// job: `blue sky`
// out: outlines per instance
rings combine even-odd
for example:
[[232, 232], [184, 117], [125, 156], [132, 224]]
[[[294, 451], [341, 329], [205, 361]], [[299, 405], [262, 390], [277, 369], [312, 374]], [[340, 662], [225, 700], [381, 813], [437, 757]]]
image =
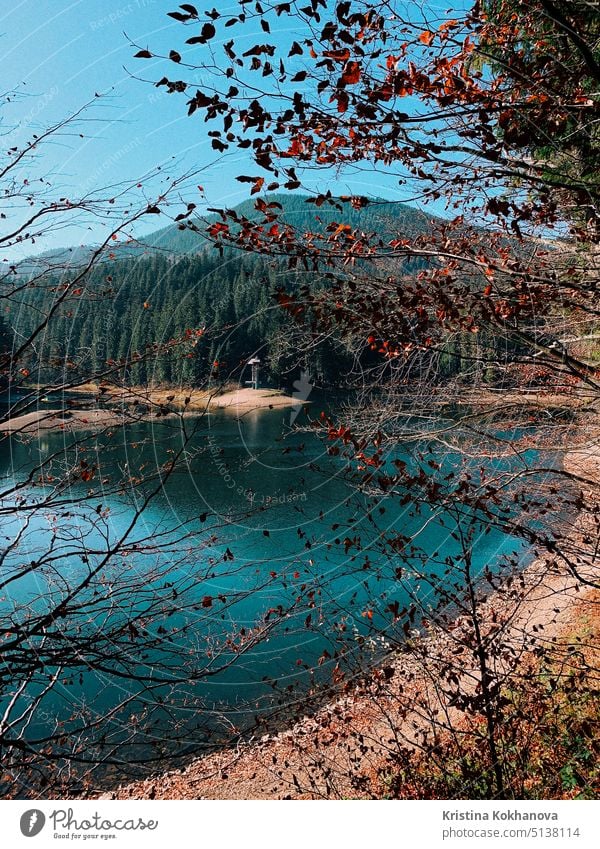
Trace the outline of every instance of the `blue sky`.
[[195, 141], [193, 128], [186, 121], [182, 105], [131, 78], [131, 72], [146, 71], [132, 57], [134, 52], [124, 32], [134, 39], [160, 46], [179, 37], [174, 24], [165, 13], [177, 5], [159, 0], [86, 0], [82, 3], [63, 0], [24, 0], [0, 17], [0, 37], [2, 41], [3, 86], [7, 89], [22, 84], [32, 97], [23, 103], [22, 110], [26, 117], [34, 105], [33, 96], [44, 106], [36, 116], [40, 125], [74, 111], [98, 92], [111, 94], [110, 110], [103, 109], [104, 116], [113, 115], [112, 124], [103, 127], [97, 144], [90, 144], [81, 159], [81, 166], [97, 166], [99, 156], [133, 139], [143, 142], [129, 159], [124, 159], [120, 166], [122, 173], [131, 172], [129, 165], [143, 169], [184, 150]]
[[[234, 180], [243, 169], [243, 154], [236, 151], [219, 161], [206, 136], [207, 127], [198, 115], [188, 119], [184, 100], [131, 77], [134, 73], [155, 79], [167, 70], [154, 61], [134, 60], [130, 40], [154, 51], [181, 48], [185, 37], [192, 35], [165, 14], [177, 8], [177, 2], [161, 0], [22, 0], [0, 15], [3, 90], [19, 87], [28, 95], [3, 114], [3, 125], [12, 127], [21, 142], [38, 129], [65, 116], [99, 93], [110, 95], [92, 110], [100, 121], [86, 125], [85, 138], [52, 149], [45, 164], [53, 179], [68, 188], [89, 188], [136, 178], [158, 165], [175, 174], [191, 168], [206, 168], [201, 178], [209, 205], [233, 204], [247, 196], [247, 188]], [[316, 178], [340, 191], [362, 192], [403, 199], [393, 181], [362, 173], [335, 184], [333, 176], [322, 173]], [[82, 242], [81, 234], [64, 231], [61, 235], [61, 244]], [[147, 229], [155, 229], [169, 222], [157, 218], [148, 222]], [[433, 2], [429, 4], [440, 14], [448, 5]], [[230, 4], [231, 13], [239, 10], [238, 4]], [[219, 11], [225, 15], [227, 8], [219, 4]], [[176, 67], [168, 62], [171, 75]]]

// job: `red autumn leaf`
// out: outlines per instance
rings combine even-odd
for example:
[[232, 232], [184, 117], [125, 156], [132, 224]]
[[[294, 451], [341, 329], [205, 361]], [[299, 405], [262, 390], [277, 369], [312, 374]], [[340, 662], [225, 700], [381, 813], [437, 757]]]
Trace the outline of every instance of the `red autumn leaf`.
[[343, 91], [337, 93], [335, 97], [331, 98], [331, 100], [337, 100], [337, 110], [340, 114], [346, 112], [349, 103], [349, 99], [347, 93]]
[[208, 230], [209, 235], [214, 238], [219, 236], [220, 234], [229, 232], [229, 228], [228, 225], [221, 222], [217, 222], [212, 224]]
[[341, 78], [343, 85], [349, 85], [358, 83], [361, 75], [361, 68], [358, 62], [354, 61], [349, 61], [345, 67]]
[[435, 37], [434, 33], [430, 31], [425, 31], [420, 34], [419, 39], [420, 42], [428, 46], [432, 43]]
[[323, 55], [326, 57], [338, 62], [347, 62], [350, 57], [350, 51], [348, 48], [341, 49], [324, 51]]

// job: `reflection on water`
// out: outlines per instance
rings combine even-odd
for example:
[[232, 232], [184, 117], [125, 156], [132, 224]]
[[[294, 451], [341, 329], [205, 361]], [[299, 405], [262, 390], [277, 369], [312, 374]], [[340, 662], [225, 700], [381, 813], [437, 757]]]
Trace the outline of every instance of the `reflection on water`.
[[[30, 515], [24, 511], [5, 517], [2, 531], [7, 542], [23, 532], [18, 551], [6, 560], [5, 569], [52, 554], [45, 566], [10, 584], [0, 603], [20, 616], [25, 607], [38, 612], [65, 595], [85, 571], [106, 560], [99, 577], [114, 604], [97, 607], [90, 599], [90, 615], [78, 617], [77, 627], [88, 633], [112, 627], [160, 600], [168, 626], [150, 651], [132, 660], [151, 678], [161, 664], [170, 670], [200, 668], [211, 673], [152, 693], [175, 703], [170, 711], [154, 710], [155, 732], [181, 719], [191, 736], [217, 728], [226, 737], [233, 727], [250, 723], [255, 714], [294, 700], [297, 687], [303, 692], [316, 677], [329, 681], [334, 667], [357, 665], [358, 656], [381, 651], [387, 637], [396, 634], [387, 609], [392, 602], [401, 608], [409, 602], [406, 584], [399, 578], [398, 559], [380, 542], [395, 531], [412, 538], [421, 551], [414, 560], [442, 573], [441, 559], [457, 548], [449, 528], [423, 508], [416, 516], [412, 506], [382, 495], [372, 499], [360, 493], [348, 482], [345, 461], [309, 432], [290, 432], [288, 410], [251, 411], [238, 417], [225, 411], [202, 418], [167, 419], [137, 424], [107, 435], [52, 433], [26, 443], [17, 439], [0, 442], [0, 472], [6, 492], [44, 461], [46, 467], [30, 476], [27, 487], [4, 496], [3, 505], [15, 504], [20, 496], [43, 503], [52, 494], [52, 504]], [[59, 681], [28, 731], [36, 735], [85, 706], [91, 718], [107, 713], [133, 686], [110, 666], [96, 663], [93, 670], [83, 657], [81, 670]], [[476, 540], [474, 564], [480, 568], [516, 550], [516, 543], [493, 529]], [[105, 555], [129, 526], [145, 495], [155, 486], [159, 491], [142, 513], [118, 555]], [[177, 456], [179, 465], [161, 488], [159, 481], [167, 466]], [[76, 477], [68, 490], [55, 492], [53, 486], [66, 475]], [[39, 671], [30, 692], [39, 690], [51, 669]], [[394, 456], [414, 464], [410, 445]], [[117, 725], [138, 708], [134, 703], [117, 715]], [[255, 646], [251, 637], [258, 624], [264, 631]], [[138, 640], [132, 632], [131, 653], [138, 651]], [[457, 463], [455, 457], [439, 458], [447, 466]]]

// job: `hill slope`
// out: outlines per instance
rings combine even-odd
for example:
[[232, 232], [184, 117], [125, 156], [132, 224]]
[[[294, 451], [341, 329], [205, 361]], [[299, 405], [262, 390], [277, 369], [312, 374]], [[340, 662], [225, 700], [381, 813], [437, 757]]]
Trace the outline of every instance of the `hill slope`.
[[[349, 354], [340, 343], [324, 342], [307, 363], [297, 353], [286, 329], [287, 319], [276, 305], [274, 290], [284, 285], [287, 289], [309, 281], [311, 286], [325, 285], [314, 275], [290, 274], [282, 261], [228, 249], [222, 257], [200, 233], [170, 225], [149, 235], [142, 247], [124, 246], [113, 251], [113, 259], [92, 269], [79, 295], [65, 304], [58, 319], [53, 322], [28, 368], [43, 383], [56, 378], [57, 369], [84, 376], [101, 371], [108, 359], [124, 362], [128, 378], [134, 383], [159, 382], [198, 385], [214, 370], [225, 379], [238, 379], [244, 364], [251, 355], [258, 354], [264, 362], [263, 376], [273, 383], [295, 379], [301, 367], [308, 367], [325, 383], [337, 383], [350, 364]], [[333, 206], [314, 207], [305, 196], [277, 195], [268, 198], [282, 205], [281, 218], [301, 231], [323, 231], [328, 223], [343, 221], [367, 231], [413, 234], [427, 230], [431, 223], [426, 215], [405, 205], [377, 201], [358, 211], [344, 204], [343, 212]], [[52, 286], [26, 292], [19, 309], [12, 309], [11, 320], [15, 330], [25, 335], [59, 290]], [[138, 355], [186, 334], [191, 342], [143, 362]], [[251, 200], [236, 207], [237, 215], [258, 216]], [[202, 231], [215, 215], [194, 221]], [[74, 253], [79, 260], [86, 256], [84, 247]], [[411, 270], [420, 265], [413, 260]]]

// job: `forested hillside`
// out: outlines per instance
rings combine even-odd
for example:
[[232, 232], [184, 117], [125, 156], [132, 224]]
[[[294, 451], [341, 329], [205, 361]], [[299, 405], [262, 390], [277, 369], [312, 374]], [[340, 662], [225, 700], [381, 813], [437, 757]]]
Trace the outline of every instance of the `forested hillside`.
[[[123, 377], [135, 385], [152, 382], [197, 385], [207, 378], [237, 381], [248, 358], [258, 353], [263, 363], [262, 379], [276, 385], [290, 385], [305, 367], [321, 385], [343, 385], [352, 361], [351, 345], [324, 340], [311, 350], [309, 362], [303, 357], [289, 334], [299, 332], [276, 301], [277, 289], [327, 286], [327, 277], [290, 269], [284, 261], [229, 249], [220, 254], [203, 234], [211, 221], [220, 220], [214, 213], [204, 220], [196, 219], [189, 225], [172, 225], [148, 236], [140, 246], [124, 245], [114, 249], [109, 260], [98, 265], [85, 277], [85, 285], [60, 308], [60, 319], [50, 324], [36, 350], [31, 352], [27, 368], [42, 383], [64, 378], [76, 379], [78, 374], [98, 373], [111, 360], [123, 362]], [[432, 220], [409, 206], [375, 201], [364, 209], [344, 210], [344, 220], [370, 233], [399, 232], [408, 237], [426, 231]], [[332, 204], [318, 208], [303, 197], [271, 196], [268, 201], [280, 204], [279, 219], [298, 230], [323, 233], [341, 214]], [[47, 310], [64, 285], [65, 276], [59, 277], [42, 289], [33, 284], [11, 310], [10, 321], [17, 337], [28, 335], [37, 321], [40, 310]], [[258, 217], [252, 200], [238, 206], [239, 216]], [[183, 338], [190, 341], [155, 354], [152, 347]], [[412, 258], [405, 269], [414, 271], [424, 263]], [[85, 249], [79, 249], [80, 263], [86, 257]]]
[[[415, 235], [426, 231], [431, 225], [432, 217], [408, 205], [377, 199], [371, 200], [362, 207], [355, 208], [347, 204], [337, 204], [334, 197], [318, 205], [305, 195], [291, 194], [273, 194], [266, 197], [267, 202], [279, 205], [274, 208], [280, 223], [292, 225], [298, 231], [323, 232], [328, 225], [341, 220], [352, 227], [359, 227], [367, 233]], [[220, 216], [213, 212], [201, 220], [191, 219], [192, 229], [186, 227], [182, 229], [173, 224], [161, 229], [144, 238], [144, 245], [150, 249], [157, 249], [179, 253], [196, 253], [206, 241], [202, 235], [207, 223], [220, 220]], [[254, 200], [250, 199], [239, 204], [235, 209], [237, 216], [260, 222], [263, 217], [256, 209]]]
[[[168, 384], [199, 386], [210, 376], [212, 382], [245, 380], [244, 368], [248, 358], [258, 355], [262, 360], [261, 380], [268, 385], [290, 387], [305, 369], [317, 385], [343, 388], [363, 379], [362, 370], [390, 359], [383, 340], [370, 341], [350, 326], [345, 332], [315, 334], [309, 313], [300, 324], [279, 303], [277, 292], [315, 292], [331, 285], [331, 275], [325, 270], [317, 274], [299, 264], [290, 269], [286, 256], [267, 256], [231, 248], [217, 249], [206, 235], [208, 226], [222, 220], [218, 212], [156, 231], [138, 243], [117, 243], [103, 261], [95, 264], [56, 312], [37, 345], [29, 351], [25, 371], [39, 383], [76, 382], [80, 376], [101, 373], [116, 362], [122, 378], [131, 385]], [[441, 222], [408, 206], [376, 200], [363, 207], [338, 206], [334, 198], [318, 206], [305, 196], [272, 195], [267, 198], [277, 215], [278, 226], [292, 225], [296, 234], [310, 234], [326, 240], [343, 215], [344, 226], [369, 237], [417, 239]], [[406, 349], [401, 379], [409, 383], [426, 373], [432, 383], [457, 374], [490, 382], [507, 379], [489, 362], [507, 354], [507, 340], [484, 331], [438, 334], [425, 348]], [[30, 283], [8, 310], [15, 341], [27, 337], [64, 291], [65, 282], [81, 268], [92, 249], [83, 245], [70, 258], [58, 250], [27, 261], [20, 270], [30, 276]], [[383, 282], [391, 273], [398, 281], [427, 267], [429, 260], [414, 255], [408, 259], [381, 259], [368, 272], [371, 285], [377, 286], [375, 275]], [[263, 226], [264, 218], [251, 199], [237, 207], [234, 214]], [[346, 271], [359, 289], [364, 285], [364, 264], [360, 258]], [[36, 263], [56, 264], [56, 275], [44, 273], [44, 287], [37, 285]], [[381, 314], [382, 335], [389, 316]], [[395, 381], [400, 360], [394, 357]]]

